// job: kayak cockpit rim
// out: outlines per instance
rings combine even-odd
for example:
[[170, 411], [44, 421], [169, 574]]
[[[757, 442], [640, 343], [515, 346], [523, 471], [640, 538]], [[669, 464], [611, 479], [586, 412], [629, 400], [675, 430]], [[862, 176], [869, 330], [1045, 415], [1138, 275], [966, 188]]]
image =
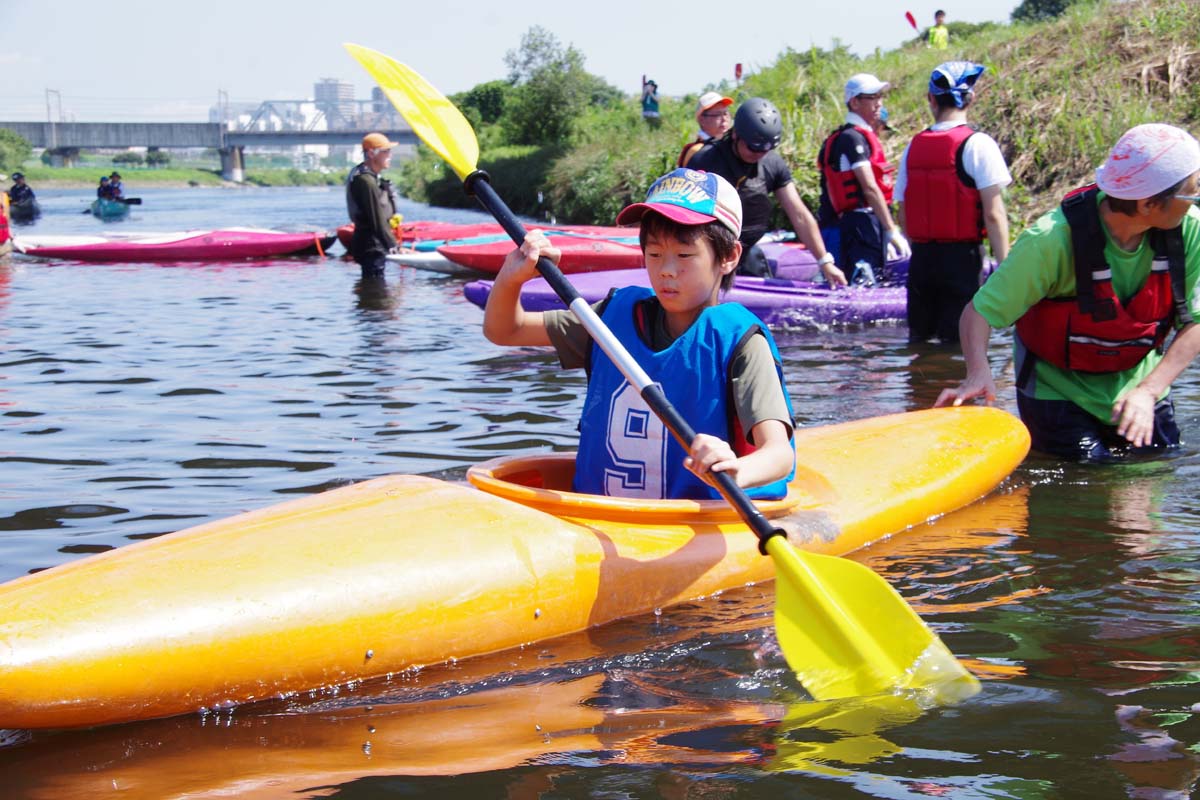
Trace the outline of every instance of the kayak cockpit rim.
[[[716, 524], [740, 522], [737, 512], [724, 500], [654, 500], [612, 497], [574, 492], [571, 488], [575, 465], [575, 454], [568, 452], [497, 458], [471, 467], [467, 472], [467, 480], [478, 489], [558, 516], [579, 518], [671, 523], [703, 523]], [[803, 505], [817, 505], [813, 495], [793, 483], [784, 499], [756, 501], [756, 505], [767, 518], [783, 517]]]

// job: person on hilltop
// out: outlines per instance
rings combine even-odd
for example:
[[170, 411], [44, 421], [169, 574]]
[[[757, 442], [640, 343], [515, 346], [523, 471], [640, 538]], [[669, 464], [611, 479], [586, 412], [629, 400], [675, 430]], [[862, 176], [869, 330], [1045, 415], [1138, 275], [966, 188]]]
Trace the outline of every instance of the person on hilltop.
[[659, 107], [658, 86], [654, 80], [648, 80], [643, 83], [641, 99], [642, 115], [643, 117], [651, 127], [657, 127], [661, 122]]
[[121, 175], [114, 170], [109, 177], [109, 181], [110, 199], [119, 200], [124, 197]]
[[791, 170], [776, 149], [782, 139], [782, 122], [777, 108], [765, 98], [756, 97], [745, 100], [736, 113], [733, 126], [723, 137], [692, 156], [688, 168], [716, 173], [736, 187], [744, 213], [741, 236], [742, 252], [737, 270], [744, 275], [771, 276], [771, 268], [758, 242], [769, 228], [772, 209], [772, 195], [778, 200], [799, 239], [815, 257], [824, 276], [832, 285], [846, 285], [846, 277], [836, 264], [834, 255], [827, 250], [816, 220], [803, 202], [795, 186]]
[[998, 144], [988, 134], [976, 131], [968, 122], [968, 110], [974, 99], [974, 85], [986, 68], [966, 60], [942, 63], [931, 72], [927, 97], [934, 124], [914, 137], [900, 159], [895, 188], [899, 222], [913, 250], [907, 277], [907, 318], [910, 341], [923, 341], [936, 337], [945, 343], [958, 343], [958, 318], [980, 285], [985, 263], [984, 238], [990, 242], [992, 255], [998, 264], [1007, 256], [1009, 231], [1003, 191], [1013, 180]]
[[702, 94], [697, 101], [696, 116], [699, 128], [696, 139], [684, 146], [677, 161], [677, 167], [687, 166], [691, 158], [704, 147], [724, 136], [732, 124], [732, 118], [728, 108], [734, 102], [731, 98], [723, 96], [716, 92], [710, 91]]
[[883, 106], [883, 94], [891, 85], [870, 74], [861, 73], [851, 76], [843, 89], [847, 111], [845, 123], [830, 134], [821, 147], [817, 161], [821, 182], [819, 217], [823, 228], [837, 227], [839, 242], [838, 262], [854, 270], [852, 279], [869, 283], [886, 279], [885, 265], [889, 258], [904, 258], [910, 255], [910, 248], [891, 214], [889, 206], [893, 195], [893, 168], [888, 162], [882, 145], [874, 129]]
[[519, 248], [510, 253], [496, 279], [486, 305], [483, 332], [490, 341], [507, 346], [553, 345], [564, 368], [586, 368], [588, 375], [572, 489], [583, 493], [651, 499], [719, 499], [711, 472], [726, 472], [754, 498], [781, 498], [795, 469], [792, 409], [783, 376], [780, 355], [769, 330], [746, 308], [734, 302], [718, 303], [720, 291], [730, 285], [740, 256], [741, 202], [734, 188], [719, 175], [678, 168], [653, 183], [644, 202], [628, 206], [617, 216], [617, 224], [637, 224], [651, 287], [620, 287], [593, 308], [649, 376], [663, 387], [668, 400], [699, 432], [685, 452], [571, 311], [527, 312], [520, 304], [521, 285], [537, 276], [536, 263], [542, 255], [556, 261], [560, 255], [540, 231], [531, 231]]
[[351, 255], [360, 266], [363, 279], [377, 281], [385, 275], [386, 255], [396, 249], [397, 245], [390, 221], [397, 212], [395, 200], [390, 191], [390, 183], [379, 176], [390, 167], [393, 147], [398, 146], [381, 133], [372, 132], [365, 135], [361, 142], [364, 160], [351, 169], [346, 180], [346, 199], [348, 215], [354, 226], [351, 242]]
[[[1200, 273], [1200, 163], [1200, 143], [1186, 131], [1164, 124], [1143, 124], [1122, 135], [1096, 172], [1096, 184], [1068, 193], [1058, 208], [1042, 217], [1020, 235], [1005, 259], [963, 310], [959, 327], [968, 373], [961, 385], [941, 391], [937, 406], [979, 398], [992, 403], [997, 393], [987, 353], [990, 330], [1015, 324], [1014, 357], [1018, 409], [1036, 450], [1065, 459], [1104, 462], [1127, 452], [1154, 453], [1179, 446], [1180, 434], [1169, 389], [1200, 350], [1196, 285]], [[1173, 325], [1175, 337], [1163, 348]]]
[[950, 35], [949, 31], [945, 23], [946, 12], [940, 9], [935, 12], [934, 19], [934, 25], [927, 31], [927, 46], [933, 49], [944, 50], [948, 48]]

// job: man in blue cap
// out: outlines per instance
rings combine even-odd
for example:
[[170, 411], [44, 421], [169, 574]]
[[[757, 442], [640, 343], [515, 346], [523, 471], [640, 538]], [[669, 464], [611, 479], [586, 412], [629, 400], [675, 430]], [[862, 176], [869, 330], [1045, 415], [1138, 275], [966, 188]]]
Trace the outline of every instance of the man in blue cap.
[[959, 316], [980, 285], [984, 264], [983, 238], [987, 237], [997, 264], [1007, 256], [1009, 231], [1002, 191], [1013, 180], [996, 141], [968, 124], [967, 114], [974, 97], [974, 86], [985, 67], [968, 61], [954, 61], [941, 64], [931, 74], [927, 97], [934, 124], [914, 137], [901, 158], [894, 190], [900, 224], [913, 249], [907, 280], [907, 317], [910, 341], [925, 341], [935, 337], [948, 344], [959, 341]]

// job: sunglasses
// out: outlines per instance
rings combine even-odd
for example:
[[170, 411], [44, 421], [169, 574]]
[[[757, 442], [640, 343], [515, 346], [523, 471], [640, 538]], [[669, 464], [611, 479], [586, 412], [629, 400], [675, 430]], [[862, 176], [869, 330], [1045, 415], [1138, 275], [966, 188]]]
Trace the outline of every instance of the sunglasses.
[[1186, 201], [1195, 204], [1200, 205], [1200, 196], [1196, 195], [1185, 195], [1177, 194], [1172, 196], [1175, 198]]
[[700, 115], [704, 118], [719, 118], [726, 117], [730, 116], [727, 110], [716, 112], [704, 112]]
[[753, 141], [743, 140], [747, 148], [753, 152], [758, 153], [764, 153], [772, 150], [779, 145], [779, 139], [773, 139], [762, 141]]

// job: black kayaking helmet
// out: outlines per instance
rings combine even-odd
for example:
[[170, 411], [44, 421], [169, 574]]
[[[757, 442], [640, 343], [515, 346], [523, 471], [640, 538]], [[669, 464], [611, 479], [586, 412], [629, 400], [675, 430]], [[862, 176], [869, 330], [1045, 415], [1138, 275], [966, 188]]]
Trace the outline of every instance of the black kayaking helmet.
[[769, 101], [760, 97], [753, 97], [745, 101], [737, 110], [734, 122], [734, 130], [738, 138], [746, 143], [747, 147], [756, 152], [765, 152], [777, 147], [781, 141], [782, 127], [781, 119], [778, 109]]

